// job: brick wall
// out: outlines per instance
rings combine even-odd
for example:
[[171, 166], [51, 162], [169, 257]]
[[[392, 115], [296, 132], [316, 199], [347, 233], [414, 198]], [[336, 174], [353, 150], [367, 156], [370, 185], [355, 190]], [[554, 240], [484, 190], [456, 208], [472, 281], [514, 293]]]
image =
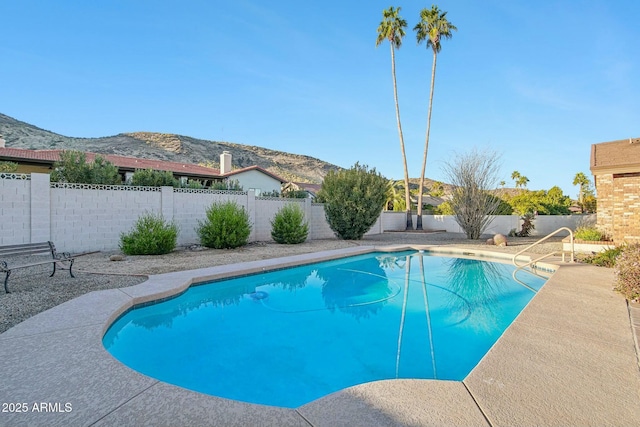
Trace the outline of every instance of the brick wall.
[[640, 174], [623, 174], [619, 175], [603, 174], [595, 177], [598, 200], [597, 224], [604, 231], [610, 234], [616, 243], [627, 242], [627, 243], [640, 242]]

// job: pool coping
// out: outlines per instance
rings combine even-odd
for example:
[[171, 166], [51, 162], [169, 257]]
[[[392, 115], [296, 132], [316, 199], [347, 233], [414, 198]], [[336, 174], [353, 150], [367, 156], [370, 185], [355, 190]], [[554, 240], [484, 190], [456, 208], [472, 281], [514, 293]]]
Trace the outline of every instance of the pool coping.
[[275, 425], [281, 426], [390, 425], [624, 425], [640, 418], [640, 374], [632, 328], [625, 300], [610, 290], [613, 280], [612, 271], [587, 265], [546, 262], [544, 267], [556, 270], [541, 290], [465, 380], [461, 382], [429, 380], [387, 380], [358, 385], [335, 393], [295, 409], [289, 409], [244, 403], [201, 394], [164, 383], [131, 370], [113, 358], [102, 346], [101, 339], [109, 325], [132, 306], [181, 293], [195, 283], [378, 251], [425, 250], [440, 254], [453, 254], [496, 259], [506, 262], [512, 258], [510, 254], [431, 245], [404, 245], [364, 246], [155, 275], [145, 282], [132, 287], [92, 292], [32, 317], [0, 335], [0, 366], [3, 386], [0, 390], [0, 402], [27, 409], [23, 412], [0, 412], [0, 425], [63, 425], [67, 426], [150, 425]]

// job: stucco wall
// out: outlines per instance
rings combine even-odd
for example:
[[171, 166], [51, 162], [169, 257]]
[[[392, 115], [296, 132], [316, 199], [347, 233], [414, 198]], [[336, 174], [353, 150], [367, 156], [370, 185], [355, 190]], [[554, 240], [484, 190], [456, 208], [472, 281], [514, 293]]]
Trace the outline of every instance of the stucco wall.
[[279, 193], [281, 190], [281, 182], [263, 173], [256, 170], [251, 170], [232, 175], [228, 178], [231, 180], [237, 180], [245, 192], [251, 189], [259, 190], [261, 191], [256, 191], [256, 195], [260, 196], [260, 194], [277, 191]]

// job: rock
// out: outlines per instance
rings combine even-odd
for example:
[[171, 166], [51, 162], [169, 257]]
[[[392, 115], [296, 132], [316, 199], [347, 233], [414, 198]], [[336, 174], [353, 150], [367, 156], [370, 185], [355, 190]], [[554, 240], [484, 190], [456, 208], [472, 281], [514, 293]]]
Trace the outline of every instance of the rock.
[[112, 255], [109, 258], [110, 261], [122, 261], [126, 258], [122, 255], [116, 254]]
[[494, 244], [497, 246], [506, 246], [508, 245], [506, 236], [505, 236], [502, 234], [495, 234], [493, 238]]
[[488, 240], [487, 238], [486, 244], [489, 245], [494, 245], [494, 241], [493, 238], [489, 238]]

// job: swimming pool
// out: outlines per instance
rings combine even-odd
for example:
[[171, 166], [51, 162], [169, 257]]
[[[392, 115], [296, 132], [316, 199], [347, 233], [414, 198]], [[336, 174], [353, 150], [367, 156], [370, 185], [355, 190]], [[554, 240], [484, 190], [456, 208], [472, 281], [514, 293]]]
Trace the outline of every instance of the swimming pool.
[[293, 408], [349, 386], [376, 380], [399, 378], [464, 379], [545, 282], [543, 278], [523, 274], [526, 287], [510, 278], [513, 266], [472, 259], [438, 257], [413, 251], [398, 253], [374, 253], [194, 286], [175, 298], [131, 310], [119, 318], [104, 335], [103, 344], [112, 355], [131, 368], [162, 381], [212, 395], [249, 402]]

